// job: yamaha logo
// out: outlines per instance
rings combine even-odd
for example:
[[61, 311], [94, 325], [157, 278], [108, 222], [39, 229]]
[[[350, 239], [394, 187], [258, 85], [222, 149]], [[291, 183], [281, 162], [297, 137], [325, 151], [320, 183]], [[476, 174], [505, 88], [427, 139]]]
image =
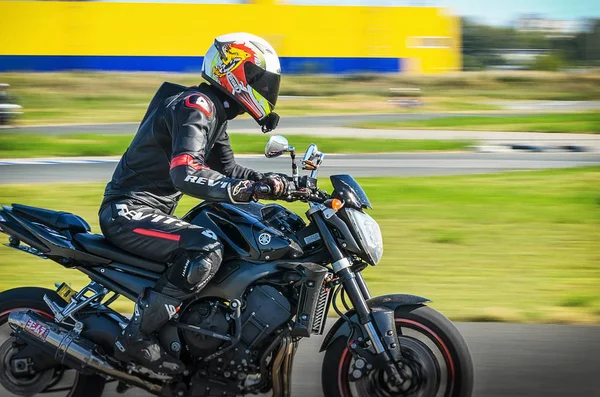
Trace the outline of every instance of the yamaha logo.
[[267, 233], [263, 233], [259, 235], [258, 240], [261, 245], [268, 245], [271, 241], [271, 235]]

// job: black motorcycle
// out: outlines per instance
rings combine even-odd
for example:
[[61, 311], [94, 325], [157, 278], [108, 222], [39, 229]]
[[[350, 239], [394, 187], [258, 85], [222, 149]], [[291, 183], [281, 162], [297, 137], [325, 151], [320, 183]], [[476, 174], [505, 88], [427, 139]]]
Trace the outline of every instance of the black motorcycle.
[[56, 291], [35, 287], [17, 288], [0, 293], [0, 335], [6, 339], [0, 348], [0, 384], [11, 393], [22, 396], [64, 392], [70, 397], [100, 397], [107, 382], [118, 382], [117, 391], [121, 393], [134, 386], [159, 396], [236, 396], [271, 392], [273, 397], [290, 397], [293, 360], [301, 338], [324, 334], [331, 306], [339, 317], [323, 340], [322, 386], [325, 397], [452, 396], [471, 396], [473, 384], [472, 360], [464, 340], [450, 320], [427, 306], [427, 298], [398, 294], [372, 297], [361, 272], [379, 262], [383, 253], [383, 240], [378, 224], [364, 211], [372, 206], [361, 186], [349, 175], [331, 175], [332, 195], [318, 188], [316, 174], [325, 156], [312, 144], [302, 159], [302, 168], [311, 174], [299, 177], [293, 149], [282, 136], [273, 136], [267, 144], [265, 155], [272, 158], [289, 151], [292, 156], [292, 181], [287, 201], [306, 201], [308, 225], [302, 218], [278, 204], [237, 204], [202, 202], [182, 219], [214, 231], [226, 247], [225, 259], [214, 279], [179, 311], [156, 335], [162, 346], [187, 365], [184, 374], [172, 377], [114, 359], [114, 341], [128, 323], [128, 318], [109, 307], [121, 295], [135, 302], [139, 294], [157, 281], [167, 265], [129, 254], [108, 243], [101, 235], [91, 234], [88, 224], [76, 215], [16, 204], [0, 209], [0, 231], [9, 235], [9, 246], [85, 273], [92, 281], [79, 292], [62, 283]]

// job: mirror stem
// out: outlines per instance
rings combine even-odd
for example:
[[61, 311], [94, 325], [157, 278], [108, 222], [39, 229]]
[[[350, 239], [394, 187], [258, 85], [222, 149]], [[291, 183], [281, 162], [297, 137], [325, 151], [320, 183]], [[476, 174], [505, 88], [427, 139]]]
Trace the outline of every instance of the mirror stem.
[[290, 153], [292, 164], [292, 177], [295, 184], [298, 185], [298, 168], [295, 159], [296, 159], [295, 152], [294, 150], [291, 150]]

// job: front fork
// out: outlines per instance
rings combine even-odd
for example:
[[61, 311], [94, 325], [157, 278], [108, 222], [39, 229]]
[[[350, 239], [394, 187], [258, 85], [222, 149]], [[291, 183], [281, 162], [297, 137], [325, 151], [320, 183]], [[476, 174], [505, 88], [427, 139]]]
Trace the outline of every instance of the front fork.
[[[360, 274], [356, 274], [348, 266], [335, 272], [339, 276], [346, 293], [347, 293], [357, 315], [358, 319], [363, 335], [367, 336], [373, 345], [375, 352], [374, 360], [382, 366], [396, 368], [395, 363], [400, 360], [400, 348], [398, 344], [398, 338], [395, 324], [394, 311], [380, 308], [370, 309], [366, 302], [366, 296], [368, 293], [364, 280]], [[370, 353], [361, 349], [354, 349], [363, 355]], [[336, 266], [337, 262], [334, 265], [334, 271]]]
[[355, 276], [358, 286], [360, 289], [365, 300], [371, 299], [371, 295], [367, 285], [361, 272], [358, 273], [355, 273]]
[[366, 302], [371, 296], [364, 279], [360, 273], [355, 273], [351, 268], [352, 263], [341, 251], [334, 237], [327, 227], [320, 212], [311, 214], [325, 245], [331, 254], [334, 261], [332, 264], [333, 270], [340, 280], [344, 289], [347, 293], [357, 315], [362, 335], [368, 337], [372, 344], [375, 354], [355, 343], [351, 344], [352, 349], [361, 356], [369, 361], [375, 366], [384, 369], [401, 384], [402, 380], [397, 366], [401, 356], [395, 324], [394, 311], [385, 309], [370, 309]]

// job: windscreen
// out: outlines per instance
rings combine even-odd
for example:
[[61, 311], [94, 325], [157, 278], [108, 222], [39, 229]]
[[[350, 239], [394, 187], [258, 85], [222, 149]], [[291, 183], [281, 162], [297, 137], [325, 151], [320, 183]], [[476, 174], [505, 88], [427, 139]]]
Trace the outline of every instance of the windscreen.
[[332, 175], [330, 178], [335, 191], [334, 192], [334, 196], [359, 209], [362, 208], [372, 208], [371, 204], [365, 192], [356, 180], [349, 175]]

